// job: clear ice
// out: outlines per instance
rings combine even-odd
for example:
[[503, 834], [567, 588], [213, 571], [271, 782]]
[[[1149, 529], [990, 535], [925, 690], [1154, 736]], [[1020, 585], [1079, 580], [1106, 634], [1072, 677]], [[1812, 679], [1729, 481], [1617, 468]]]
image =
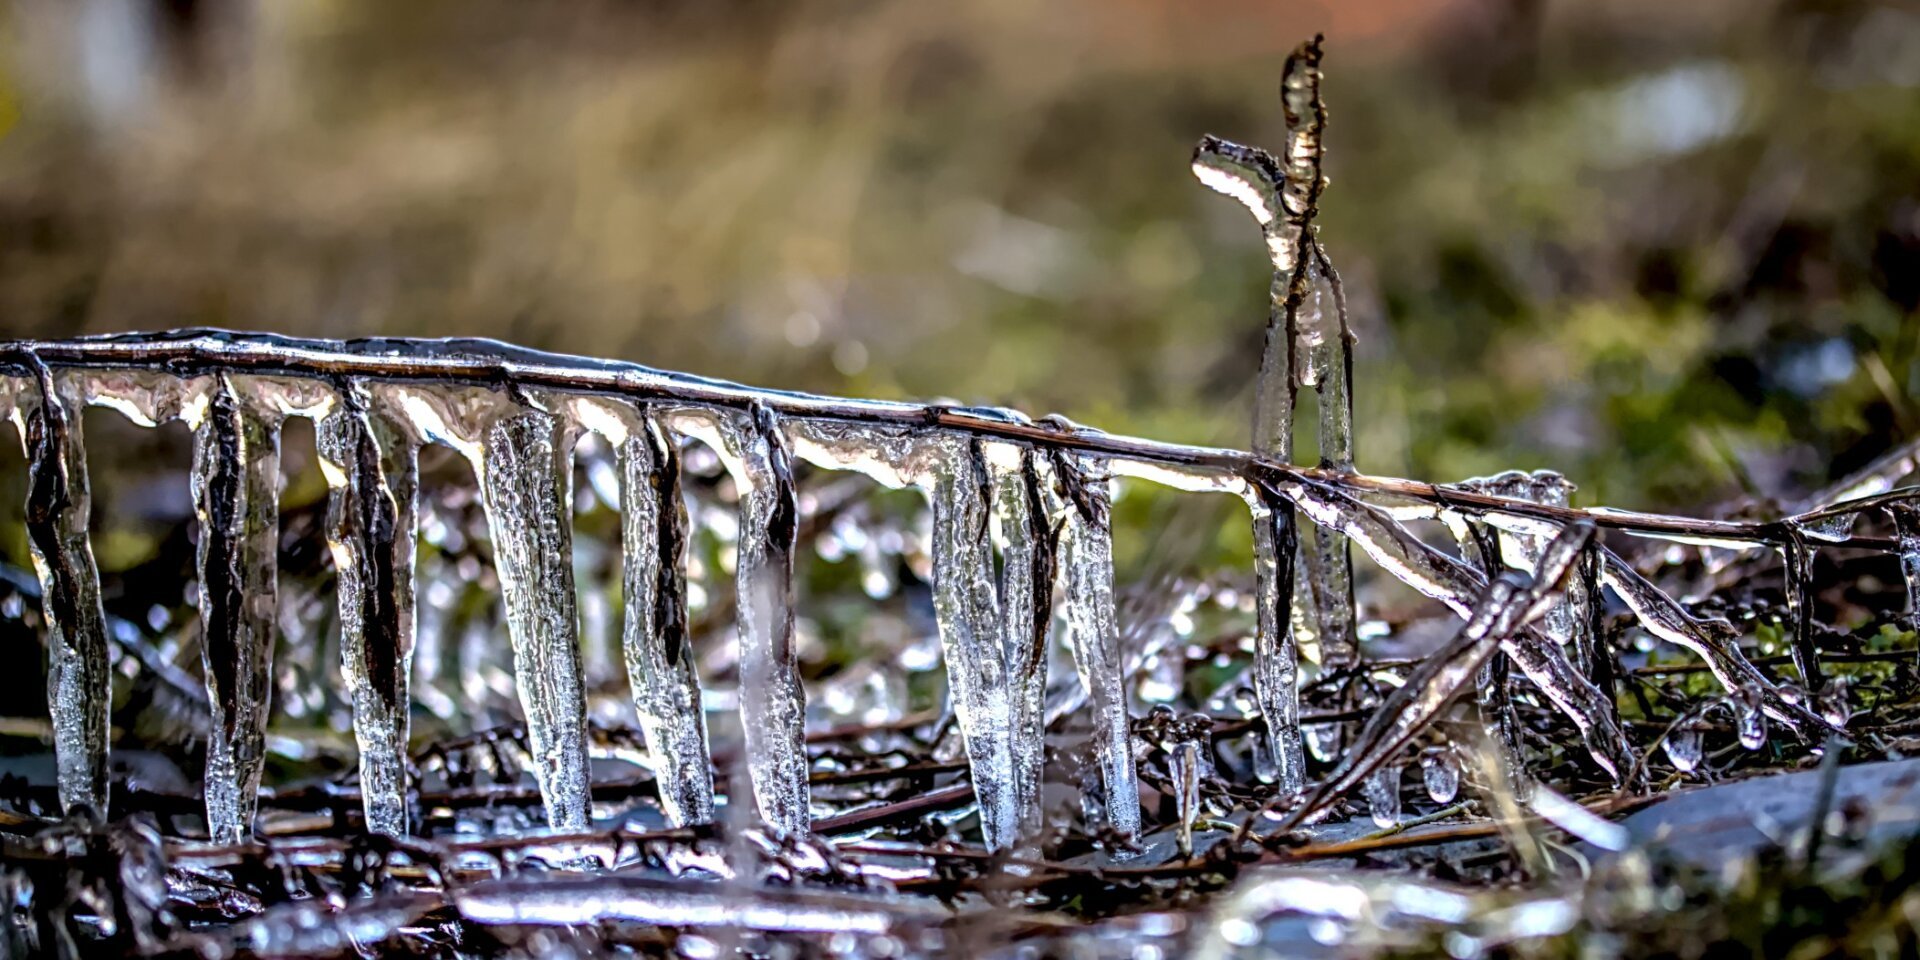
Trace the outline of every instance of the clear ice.
[[1256, 485], [1249, 499], [1254, 524], [1253, 537], [1256, 584], [1256, 631], [1253, 670], [1254, 688], [1268, 729], [1266, 762], [1283, 796], [1299, 793], [1305, 785], [1306, 765], [1299, 719], [1298, 651], [1291, 625], [1290, 605], [1294, 598], [1294, 565], [1298, 556], [1296, 519], [1292, 504], [1265, 485]]
[[1018, 845], [1023, 821], [1013, 750], [1013, 686], [1009, 680], [995, 580], [990, 520], [991, 480], [983, 441], [960, 434], [940, 438], [944, 454], [930, 493], [933, 505], [933, 582], [935, 610], [947, 669], [952, 705], [966, 747], [986, 846], [995, 851]]
[[1362, 781], [1362, 792], [1367, 803], [1369, 815], [1375, 824], [1383, 829], [1399, 824], [1401, 811], [1400, 783], [1402, 768], [1396, 764], [1388, 763], [1380, 766]]
[[316, 445], [330, 488], [326, 533], [337, 573], [342, 671], [351, 696], [360, 763], [360, 785], [369, 831], [398, 837], [407, 833], [408, 746], [411, 668], [416, 625], [414, 564], [416, 547], [418, 474], [416, 441], [404, 427], [375, 409], [364, 383], [344, 384], [336, 407], [316, 425]]
[[1458, 795], [1460, 776], [1459, 768], [1450, 751], [1442, 748], [1424, 752], [1420, 760], [1423, 784], [1431, 800], [1438, 804], [1451, 804]]
[[1109, 827], [1126, 837], [1136, 836], [1140, 828], [1140, 810], [1133, 758], [1113, 586], [1110, 474], [1104, 458], [1064, 454], [1056, 459], [1056, 479], [1065, 492], [1063, 558], [1069, 644], [1093, 711], [1093, 733], [1104, 792], [1104, 808]]
[[102, 816], [107, 815], [110, 683], [106, 630], [101, 604], [98, 572], [88, 534], [91, 494], [81, 432], [79, 398], [58, 384], [49, 369], [29, 353], [36, 390], [16, 389], [12, 414], [28, 460], [29, 480], [25, 512], [26, 533], [42, 590], [43, 615], [49, 634], [49, 710], [53, 720], [59, 801], [69, 813], [84, 805]]
[[1045, 700], [1055, 572], [1061, 536], [1045, 498], [1036, 455], [1032, 449], [1001, 444], [989, 456], [993, 486], [992, 510], [1003, 536], [1000, 600], [1004, 619], [1003, 649], [1010, 692], [1010, 734], [1012, 738], [1013, 801], [1022, 837], [1032, 837], [1039, 831], [1045, 742]]
[[1814, 624], [1813, 595], [1813, 549], [1799, 529], [1790, 527], [1783, 551], [1786, 595], [1792, 623], [1786, 625], [1793, 659], [1803, 685], [1809, 689], [1818, 689], [1824, 681], [1818, 659]]
[[1703, 756], [1701, 732], [1689, 721], [1683, 720], [1669, 731], [1664, 744], [1665, 752], [1675, 769], [1684, 774], [1693, 774], [1699, 769]]
[[740, 713], [755, 801], [762, 821], [777, 832], [798, 836], [810, 831], [809, 767], [804, 745], [805, 693], [801, 681], [794, 635], [793, 562], [798, 530], [798, 510], [790, 447], [779, 419], [770, 408], [756, 401], [742, 414], [721, 415], [719, 424], [724, 456], [740, 492], [737, 579]]
[[[1300, 385], [1316, 389], [1319, 412], [1320, 467], [1342, 473], [1354, 472], [1351, 378], [1351, 337], [1324, 265], [1324, 255], [1315, 243], [1305, 262], [1306, 291], [1295, 313], [1296, 373]], [[1324, 665], [1349, 665], [1358, 659], [1351, 550], [1344, 537], [1324, 527], [1315, 526], [1310, 537], [1301, 539], [1303, 586], [1311, 598], [1312, 627]]]
[[265, 755], [265, 730], [269, 714], [277, 594], [279, 423], [236, 386], [232, 378], [221, 374], [186, 417], [195, 430], [191, 485], [201, 533], [197, 551], [204, 676], [212, 712], [205, 782], [208, 833], [215, 843], [238, 843], [250, 838]]
[[1915, 625], [1920, 626], [1920, 505], [1910, 501], [1891, 503], [1887, 509], [1894, 523], [1899, 555], [1908, 593], [1908, 618]]
[[680, 825], [711, 822], [714, 811], [713, 781], [701, 695], [688, 630], [684, 561], [690, 530], [682, 489], [678, 443], [654, 417], [626, 406], [619, 421], [622, 430], [615, 447], [619, 473], [625, 614], [622, 637], [627, 672], [642, 732], [652, 757], [660, 801], [670, 823]]
[[586, 698], [579, 646], [572, 544], [572, 430], [561, 419], [518, 398], [500, 398], [501, 408], [487, 417], [480, 444], [467, 447], [480, 481], [514, 656], [515, 684], [527, 725], [535, 775], [551, 829], [567, 832], [584, 830], [590, 823], [590, 778], [586, 733]]
[[[1368, 553], [1380, 566], [1421, 593], [1445, 603], [1463, 617], [1471, 616], [1476, 599], [1487, 581], [1464, 564], [1425, 544], [1385, 514], [1327, 487], [1309, 482], [1286, 483], [1282, 491], [1316, 523], [1338, 528]], [[1615, 776], [1623, 776], [1633, 768], [1633, 750], [1613, 715], [1612, 699], [1579, 674], [1559, 645], [1530, 627], [1502, 640], [1501, 648], [1553, 704], [1576, 723], [1596, 761]]]

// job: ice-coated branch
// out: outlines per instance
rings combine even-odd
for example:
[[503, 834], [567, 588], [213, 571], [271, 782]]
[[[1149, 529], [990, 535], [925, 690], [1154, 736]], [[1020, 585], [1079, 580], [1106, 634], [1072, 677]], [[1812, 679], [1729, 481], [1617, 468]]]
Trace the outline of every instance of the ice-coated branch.
[[[983, 437], [1100, 454], [1115, 462], [1152, 467], [1156, 474], [1206, 484], [1231, 482], [1255, 472], [1332, 487], [1357, 496], [1416, 502], [1440, 508], [1542, 521], [1557, 526], [1585, 518], [1601, 528], [1673, 541], [1746, 549], [1784, 544], [1792, 517], [1779, 522], [1712, 520], [1608, 509], [1561, 507], [1457, 490], [1424, 481], [1306, 468], [1247, 451], [1167, 443], [1060, 424], [1054, 417], [1037, 421], [1005, 409], [851, 399], [754, 388], [719, 380], [666, 372], [631, 363], [543, 353], [488, 340], [381, 339], [333, 341], [201, 329], [68, 340], [0, 342], [0, 372], [29, 378], [35, 361], [55, 370], [72, 369], [177, 381], [210, 371], [243, 372], [330, 383], [357, 377], [403, 385], [519, 387], [740, 412], [757, 402], [784, 419], [910, 430], [932, 427]], [[1855, 537], [1846, 541], [1846, 548], [1894, 552], [1898, 546], [1891, 538]], [[1878, 509], [1866, 499], [1824, 507], [1821, 516]]]
[[[1333, 526], [1357, 543], [1384, 569], [1423, 594], [1445, 603], [1463, 618], [1471, 616], [1475, 601], [1484, 590], [1488, 580], [1466, 565], [1419, 540], [1390, 517], [1331, 488], [1311, 482], [1280, 484], [1280, 488], [1314, 523]], [[1610, 697], [1577, 672], [1559, 645], [1532, 626], [1504, 639], [1500, 647], [1543, 693], [1580, 728], [1596, 761], [1616, 777], [1625, 777], [1632, 768], [1632, 748], [1612, 714]]]
[[1405, 746], [1455, 700], [1504, 640], [1547, 611], [1580, 561], [1595, 532], [1590, 523], [1573, 524], [1547, 546], [1532, 578], [1512, 571], [1493, 578], [1452, 641], [1436, 653], [1424, 658], [1375, 712], [1350, 749], [1312, 799], [1294, 815], [1297, 822], [1331, 798], [1346, 793]]

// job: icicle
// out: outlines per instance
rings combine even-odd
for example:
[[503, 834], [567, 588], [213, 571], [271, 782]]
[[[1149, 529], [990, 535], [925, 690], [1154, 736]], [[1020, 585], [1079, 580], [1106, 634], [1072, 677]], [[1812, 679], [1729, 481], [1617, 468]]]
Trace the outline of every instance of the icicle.
[[407, 833], [407, 774], [410, 697], [409, 681], [416, 625], [414, 563], [417, 535], [417, 445], [390, 419], [374, 413], [364, 383], [350, 382], [341, 386], [339, 406], [317, 424], [316, 447], [329, 483], [328, 538], [337, 573], [342, 669], [351, 696], [360, 761], [360, 783], [368, 830], [399, 837]]
[[625, 612], [623, 639], [627, 672], [640, 725], [652, 756], [661, 805], [670, 823], [680, 825], [711, 822], [714, 813], [713, 780], [700, 690], [688, 634], [684, 557], [688, 536], [688, 520], [681, 488], [678, 444], [657, 421], [634, 409], [622, 418], [623, 434], [616, 442], [622, 527]]
[[993, 479], [993, 510], [1005, 539], [1000, 594], [1004, 619], [1003, 644], [1010, 695], [1014, 803], [1020, 822], [1020, 836], [1030, 838], [1040, 830], [1040, 801], [1044, 762], [1045, 732], [1044, 706], [1055, 571], [1061, 529], [1050, 518], [1038, 469], [1038, 460], [1032, 448], [999, 445], [995, 452], [1012, 455], [990, 456]]
[[807, 758], [804, 747], [805, 692], [800, 679], [793, 630], [793, 554], [797, 539], [798, 511], [789, 446], [780, 422], [770, 408], [755, 402], [744, 416], [724, 416], [719, 423], [730, 467], [740, 492], [737, 576], [740, 710], [755, 800], [762, 820], [775, 831], [802, 836], [810, 830], [810, 799]]
[[[1508, 783], [1520, 798], [1531, 794], [1532, 780], [1519, 732], [1519, 720], [1512, 701], [1511, 660], [1505, 653], [1495, 652], [1484, 662], [1477, 674], [1477, 705], [1482, 724], [1499, 756]], [[1450, 516], [1448, 524], [1459, 543], [1462, 556], [1474, 559], [1493, 585], [1507, 569], [1501, 539], [1486, 523]], [[1485, 481], [1470, 480], [1461, 485], [1479, 490]]]
[[29, 463], [29, 482], [25, 512], [26, 530], [42, 590], [42, 612], [48, 628], [49, 668], [49, 710], [53, 721], [59, 801], [69, 813], [84, 805], [103, 817], [108, 813], [108, 736], [111, 689], [107, 644], [97, 568], [88, 536], [91, 495], [76, 398], [57, 387], [52, 373], [32, 352], [26, 355], [37, 389], [33, 395], [20, 390], [14, 397], [12, 415]]
[[209, 834], [215, 843], [239, 843], [250, 837], [263, 765], [277, 596], [279, 427], [239, 394], [231, 377], [222, 374], [202, 402], [184, 415], [195, 432], [192, 485], [200, 527], [198, 565], [203, 665], [213, 719], [208, 748], [205, 794]]
[[1069, 642], [1081, 680], [1093, 708], [1092, 726], [1105, 794], [1106, 825], [1126, 837], [1136, 836], [1140, 828], [1140, 807], [1131, 750], [1131, 739], [1113, 587], [1110, 474], [1104, 458], [1062, 454], [1054, 460], [1056, 478], [1066, 502], [1063, 558]]
[[991, 850], [1007, 849], [1019, 842], [1021, 814], [1013, 751], [1013, 691], [1006, 672], [1001, 619], [995, 594], [992, 543], [989, 528], [989, 475], [981, 440], [958, 436], [941, 438], [946, 456], [933, 484], [933, 580], [935, 609], [947, 668], [952, 705], [966, 746], [986, 845]]
[[1836, 676], [1830, 680], [1825, 690], [1816, 700], [1816, 707], [1820, 716], [1828, 723], [1838, 730], [1845, 730], [1850, 720], [1852, 713], [1849, 695], [1850, 681], [1845, 676]]
[[1445, 748], [1436, 748], [1422, 753], [1420, 761], [1424, 786], [1432, 802], [1443, 805], [1452, 803], [1458, 794], [1459, 784], [1459, 770], [1449, 750]]
[[1677, 771], [1685, 774], [1696, 773], [1703, 759], [1701, 732], [1689, 721], [1683, 720], [1669, 731], [1664, 744], [1665, 752]]
[[1482, 724], [1498, 752], [1509, 783], [1519, 797], [1523, 799], [1531, 792], [1532, 779], [1520, 733], [1519, 719], [1512, 701], [1511, 659], [1503, 654], [1496, 654], [1488, 659], [1477, 675], [1477, 702]]
[[1611, 694], [1615, 691], [1615, 659], [1608, 641], [1602, 572], [1604, 561], [1599, 548], [1589, 547], [1584, 556], [1576, 580], [1569, 584], [1567, 604], [1574, 616], [1574, 643], [1587, 674], [1601, 691]]
[[1399, 823], [1401, 810], [1400, 784], [1402, 768], [1396, 764], [1388, 763], [1382, 765], [1362, 782], [1362, 791], [1367, 802], [1369, 814], [1374, 823], [1383, 829], [1393, 827]]
[[1283, 795], [1297, 794], [1304, 786], [1306, 769], [1299, 721], [1298, 650], [1289, 627], [1297, 538], [1293, 506], [1265, 485], [1258, 485], [1248, 501], [1253, 515], [1257, 621], [1253, 667], [1254, 686], [1268, 730], [1267, 745], [1272, 773]]
[[1920, 504], [1913, 501], [1891, 503], [1886, 508], [1895, 526], [1899, 555], [1908, 593], [1908, 619], [1916, 628], [1920, 628]]
[[1280, 782], [1282, 772], [1275, 759], [1276, 751], [1271, 733], [1256, 728], [1249, 738], [1253, 761], [1253, 768], [1256, 778], [1263, 783], [1272, 784]]
[[[1324, 255], [1315, 244], [1304, 263], [1306, 292], [1297, 310], [1295, 355], [1299, 383], [1316, 388], [1320, 418], [1319, 431], [1320, 467], [1342, 473], [1354, 472], [1351, 382], [1351, 335], [1346, 326], [1344, 312], [1324, 270]], [[1323, 665], [1337, 667], [1352, 664], [1358, 656], [1350, 548], [1344, 537], [1323, 527], [1314, 527], [1311, 537], [1301, 539], [1303, 582], [1312, 596], [1311, 610]]]
[[481, 485], [514, 656], [515, 684], [526, 720], [535, 773], [551, 828], [562, 831], [584, 830], [590, 822], [590, 779], [586, 735], [586, 701], [577, 632], [577, 602], [572, 563], [571, 430], [555, 416], [514, 398], [491, 416], [479, 445], [469, 448]]
[[1818, 689], [1823, 680], [1814, 633], [1813, 588], [1813, 550], [1799, 529], [1789, 527], [1787, 541], [1782, 550], [1785, 566], [1785, 589], [1792, 622], [1787, 625], [1793, 661], [1799, 673], [1802, 685], [1809, 689]]

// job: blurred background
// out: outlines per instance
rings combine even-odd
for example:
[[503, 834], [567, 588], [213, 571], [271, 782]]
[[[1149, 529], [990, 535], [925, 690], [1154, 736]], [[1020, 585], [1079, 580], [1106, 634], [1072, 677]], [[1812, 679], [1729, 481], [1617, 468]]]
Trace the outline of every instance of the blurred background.
[[[1187, 157], [1203, 132], [1279, 148], [1278, 80], [1285, 52], [1317, 31], [1327, 34], [1328, 174], [1322, 233], [1353, 300], [1359, 464], [1363, 471], [1446, 481], [1508, 468], [1557, 467], [1582, 486], [1577, 503], [1679, 509], [1792, 496], [1860, 465], [1920, 426], [1920, 5], [1812, 0], [1581, 3], [1528, 0], [909, 2], [518, 3], [501, 0], [14, 0], [0, 29], [0, 335], [31, 338], [203, 324], [311, 335], [486, 336], [790, 389], [1001, 404], [1167, 440], [1244, 445], [1268, 282], [1257, 230], [1242, 210], [1193, 181]], [[94, 447], [105, 499], [146, 488], [116, 476]], [[184, 476], [162, 498], [185, 510]]]

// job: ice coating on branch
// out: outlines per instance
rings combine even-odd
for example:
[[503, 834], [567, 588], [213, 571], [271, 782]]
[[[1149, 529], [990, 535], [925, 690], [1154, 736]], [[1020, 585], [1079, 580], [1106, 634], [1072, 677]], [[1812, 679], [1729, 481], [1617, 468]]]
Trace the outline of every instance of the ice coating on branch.
[[1653, 635], [1686, 648], [1699, 655], [1725, 689], [1731, 692], [1752, 691], [1759, 695], [1764, 712], [1799, 737], [1818, 739], [1827, 724], [1803, 706], [1782, 697], [1778, 688], [1750, 662], [1739, 649], [1735, 629], [1725, 621], [1695, 619], [1679, 603], [1654, 586], [1611, 550], [1602, 548], [1601, 580], [1633, 611], [1643, 628]]
[[1920, 504], [1908, 501], [1889, 504], [1887, 511], [1894, 523], [1899, 556], [1908, 591], [1908, 616], [1911, 623], [1920, 624]]
[[1108, 826], [1125, 837], [1136, 836], [1140, 829], [1140, 806], [1132, 756], [1122, 657], [1116, 617], [1113, 580], [1110, 473], [1104, 458], [1062, 453], [1054, 458], [1055, 478], [1064, 501], [1063, 572], [1069, 646], [1092, 709], [1093, 738], [1104, 791], [1104, 811]]
[[1046, 503], [1039, 467], [1041, 460], [1030, 447], [1000, 444], [988, 453], [993, 486], [992, 511], [1003, 541], [1000, 598], [1004, 620], [1003, 646], [1010, 697], [1014, 804], [1020, 820], [1020, 836], [1033, 837], [1040, 828], [1040, 801], [1045, 755], [1045, 696], [1055, 574], [1061, 530]]
[[45, 365], [29, 353], [33, 388], [16, 381], [11, 414], [28, 460], [29, 478], [24, 520], [32, 556], [41, 583], [43, 616], [48, 628], [49, 670], [49, 710], [53, 724], [59, 801], [70, 812], [84, 805], [105, 817], [108, 798], [108, 740], [111, 687], [105, 622], [101, 606], [98, 573], [88, 534], [91, 495], [77, 402], [72, 390], [63, 389]]
[[622, 638], [627, 673], [641, 729], [652, 757], [661, 805], [670, 824], [679, 825], [711, 822], [714, 811], [713, 781], [701, 693], [689, 636], [684, 563], [690, 528], [681, 489], [680, 455], [676, 441], [656, 419], [623, 403], [618, 409], [619, 436], [613, 438], [619, 474], [625, 608]]
[[1593, 536], [1593, 525], [1583, 522], [1571, 526], [1543, 552], [1537, 579], [1512, 570], [1494, 579], [1485, 590], [1455, 637], [1441, 650], [1423, 659], [1374, 713], [1332, 775], [1325, 780], [1306, 810], [1359, 785], [1376, 769], [1395, 766], [1391, 762], [1471, 684], [1478, 671], [1501, 646], [1549, 607]]
[[[1469, 616], [1486, 580], [1465, 565], [1425, 544], [1383, 513], [1320, 484], [1296, 481], [1283, 484], [1282, 491], [1315, 523], [1336, 528], [1357, 543], [1382, 567], [1421, 593], [1445, 603], [1463, 617]], [[1610, 698], [1578, 673], [1559, 646], [1533, 629], [1519, 631], [1502, 642], [1502, 648], [1543, 693], [1581, 729], [1596, 761], [1617, 777], [1632, 769], [1632, 748], [1614, 718]]]
[[1297, 794], [1304, 786], [1306, 766], [1299, 720], [1298, 649], [1290, 625], [1295, 561], [1298, 555], [1296, 518], [1291, 504], [1267, 485], [1254, 485], [1248, 502], [1252, 513], [1256, 595], [1256, 632], [1253, 665], [1254, 688], [1267, 728], [1265, 764], [1283, 795]]
[[191, 484], [199, 525], [198, 564], [202, 656], [206, 686], [213, 716], [207, 751], [205, 798], [209, 836], [216, 843], [239, 843], [250, 837], [265, 756], [265, 730], [269, 714], [277, 589], [279, 454], [279, 420], [267, 416], [229, 375], [219, 375], [208, 392], [182, 414], [195, 431]]
[[330, 489], [326, 530], [337, 574], [342, 670], [353, 705], [354, 729], [360, 757], [360, 783], [368, 830], [397, 837], [408, 832], [407, 775], [411, 668], [416, 627], [414, 563], [417, 537], [417, 445], [405, 428], [375, 408], [363, 382], [349, 382], [341, 386], [338, 406], [316, 425], [316, 446]]
[[929, 492], [933, 507], [933, 582], [935, 610], [947, 669], [952, 706], [966, 747], [987, 848], [1003, 850], [1019, 843], [1022, 815], [1013, 748], [1013, 686], [1008, 675], [998, 600], [996, 596], [990, 520], [991, 479], [982, 441], [959, 434], [939, 438], [944, 458]]
[[498, 398], [499, 407], [486, 416], [480, 442], [467, 448], [480, 482], [514, 656], [515, 685], [527, 725], [535, 776], [546, 808], [549, 826], [560, 831], [584, 830], [590, 822], [590, 807], [585, 688], [579, 646], [572, 550], [572, 428], [561, 419], [518, 398]]
[[737, 577], [740, 711], [753, 790], [761, 821], [782, 834], [803, 835], [810, 830], [810, 795], [804, 739], [805, 699], [794, 636], [793, 565], [799, 519], [790, 448], [779, 418], [768, 406], [755, 401], [744, 413], [716, 415], [721, 453], [740, 492]]

